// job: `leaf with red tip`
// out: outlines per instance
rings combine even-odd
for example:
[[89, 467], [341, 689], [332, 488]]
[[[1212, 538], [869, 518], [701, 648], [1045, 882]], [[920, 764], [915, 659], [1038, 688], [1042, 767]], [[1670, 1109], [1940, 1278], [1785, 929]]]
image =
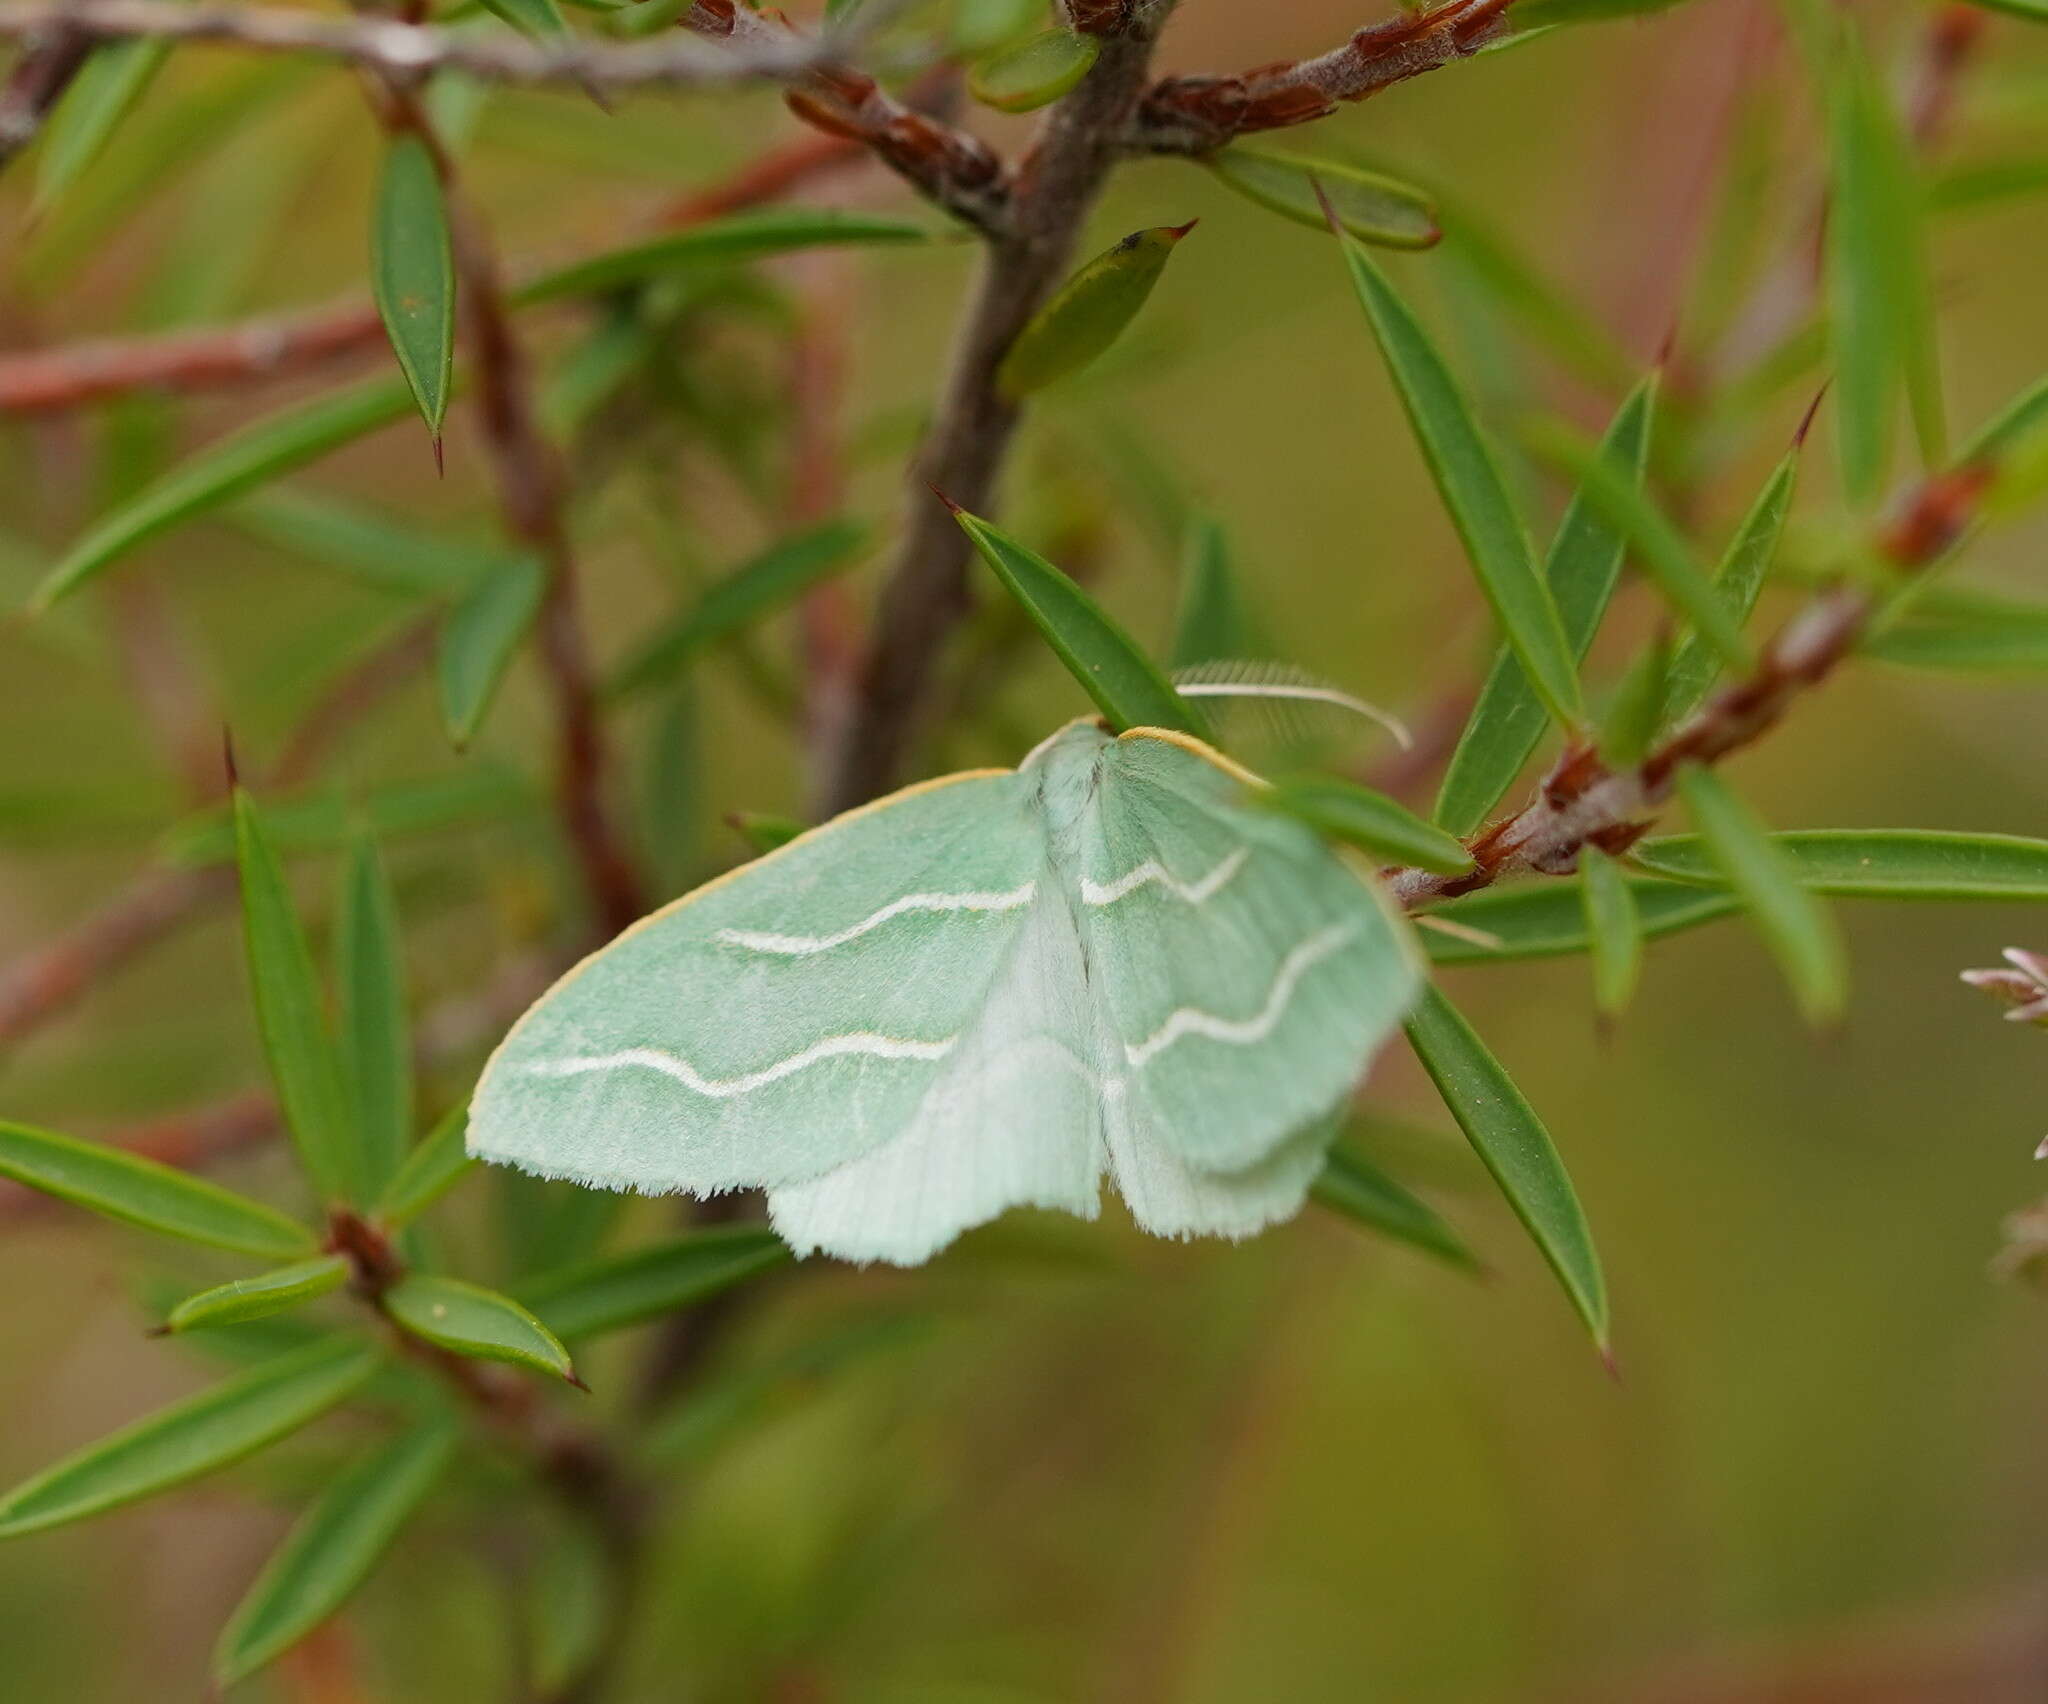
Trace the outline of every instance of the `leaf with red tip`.
[[516, 1364], [581, 1385], [567, 1351], [547, 1326], [520, 1304], [493, 1290], [442, 1276], [415, 1273], [402, 1280], [383, 1297], [384, 1308], [402, 1328], [423, 1340], [462, 1356]]
[[1445, 1103], [1551, 1267], [1604, 1356], [1608, 1349], [1609, 1315], [1603, 1274], [1582, 1209], [1548, 1132], [1515, 1083], [1462, 1016], [1438, 990], [1430, 986], [1407, 1022], [1407, 1038]]
[[430, 146], [417, 135], [400, 135], [387, 145], [378, 184], [372, 233], [370, 273], [375, 300], [393, 350], [433, 440], [438, 465], [441, 455], [441, 434], [451, 387], [457, 292], [443, 187]]
[[1026, 396], [1092, 363], [1122, 335], [1149, 298], [1176, 246], [1196, 225], [1191, 221], [1179, 227], [1156, 227], [1135, 232], [1079, 268], [1022, 331], [998, 368], [998, 383], [1012, 399]]
[[1117, 732], [1139, 726], [1173, 729], [1208, 738], [1206, 724], [1145, 652], [1085, 591], [1060, 570], [993, 525], [943, 499], [982, 556]]

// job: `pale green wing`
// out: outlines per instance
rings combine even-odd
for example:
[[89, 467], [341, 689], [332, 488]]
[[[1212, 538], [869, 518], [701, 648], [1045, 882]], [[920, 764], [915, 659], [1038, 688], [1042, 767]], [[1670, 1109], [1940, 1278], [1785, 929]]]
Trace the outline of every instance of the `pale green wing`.
[[1104, 1063], [1117, 1082], [1129, 1134], [1114, 1145], [1136, 1166], [1145, 1154], [1161, 1155], [1193, 1173], [1246, 1174], [1353, 1089], [1422, 986], [1422, 963], [1407, 928], [1373, 878], [1356, 870], [1307, 826], [1246, 802], [1255, 781], [1187, 737], [1136, 729], [1101, 753], [1094, 809], [1080, 842], [1078, 907], [1101, 1024]]
[[489, 1061], [473, 1102], [468, 1142], [476, 1156], [603, 1187], [699, 1193], [800, 1182], [856, 1160], [912, 1130], [934, 1084], [958, 1081], [981, 1043], [975, 1030], [1040, 897], [1047, 849], [1034, 781], [1009, 771], [980, 771], [913, 788], [843, 817], [646, 918], [571, 972], [528, 1012]]
[[1140, 1120], [1111, 1118], [1106, 1142], [1118, 1189], [1136, 1223], [1153, 1234], [1173, 1237], [1216, 1236], [1240, 1240], [1298, 1213], [1323, 1166], [1336, 1126], [1327, 1116], [1314, 1120], [1283, 1140], [1262, 1159], [1237, 1172], [1204, 1172], [1178, 1158], [1171, 1142]]
[[1083, 998], [1086, 972], [1070, 913], [1054, 891], [1032, 907], [987, 997], [910, 1120], [889, 1141], [824, 1176], [771, 1190], [768, 1203], [772, 1223], [800, 1255], [819, 1249], [849, 1259], [918, 1264], [967, 1229], [1020, 1204], [1060, 1208], [1091, 1219], [1097, 1211], [1103, 1158], [1100, 1081], [1093, 1059], [1093, 1018]]

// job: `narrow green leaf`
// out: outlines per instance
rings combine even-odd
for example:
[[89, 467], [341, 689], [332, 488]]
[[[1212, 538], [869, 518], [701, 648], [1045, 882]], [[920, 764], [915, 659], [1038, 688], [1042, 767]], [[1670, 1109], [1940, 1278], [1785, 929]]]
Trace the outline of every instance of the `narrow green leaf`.
[[30, 220], [38, 222], [102, 152], [114, 132], [154, 80], [169, 55], [169, 42], [140, 39], [105, 44], [95, 49], [73, 81], [44, 128]]
[[1461, 1238], [1429, 1205], [1345, 1143], [1340, 1142], [1330, 1149], [1322, 1172], [1312, 1186], [1310, 1195], [1318, 1204], [1375, 1231], [1422, 1250], [1468, 1270], [1478, 1270], [1478, 1262]]
[[572, 264], [528, 282], [513, 294], [519, 305], [628, 287], [688, 267], [737, 264], [810, 248], [838, 246], [894, 246], [933, 243], [937, 234], [923, 225], [848, 210], [787, 207], [740, 212]]
[[1259, 802], [1306, 822], [1323, 834], [1387, 860], [1445, 874], [1459, 874], [1472, 868], [1473, 858], [1461, 841], [1412, 813], [1382, 792], [1334, 777], [1308, 776], [1281, 778], [1259, 795]]
[[1996, 11], [2035, 22], [2048, 23], [2048, 0], [1968, 0], [1973, 4], [1985, 9]]
[[44, 610], [75, 591], [136, 546], [400, 418], [411, 406], [410, 392], [401, 380], [380, 378], [261, 419], [191, 457], [106, 516], [62, 557], [32, 594], [31, 609]]
[[1414, 315], [1361, 244], [1342, 233], [1338, 238], [1355, 290], [1372, 327], [1422, 453], [1504, 636], [1549, 714], [1564, 727], [1575, 727], [1582, 713], [1574, 657], [1550, 591], [1536, 571], [1527, 536], [1473, 412], [1445, 362]]
[[1002, 360], [997, 375], [1000, 388], [1012, 399], [1025, 397], [1081, 369], [1102, 355], [1125, 331], [1147, 301], [1178, 244], [1194, 228], [1194, 221], [1179, 227], [1156, 227], [1134, 232], [1078, 269], [1026, 325]]
[[623, 297], [609, 302], [590, 331], [558, 360], [549, 374], [538, 408], [544, 430], [553, 438], [569, 442], [634, 379], [644, 373], [659, 347], [666, 325], [654, 315], [641, 312], [641, 303]]
[[234, 1280], [187, 1297], [170, 1310], [159, 1332], [169, 1334], [241, 1322], [280, 1312], [336, 1290], [349, 1278], [349, 1261], [341, 1255], [324, 1255], [254, 1276]]
[[787, 844], [806, 831], [808, 825], [796, 819], [767, 813], [736, 811], [728, 814], [726, 821], [757, 854], [765, 854]]
[[[371, 276], [373, 292], [390, 344], [435, 444], [437, 453], [451, 385], [457, 293], [443, 188], [430, 147], [416, 135], [401, 134], [387, 144], [378, 184], [371, 242]], [[546, 6], [549, 0], [526, 0]]]
[[384, 1296], [385, 1309], [403, 1328], [427, 1342], [467, 1357], [507, 1362], [580, 1384], [569, 1356], [554, 1334], [520, 1304], [497, 1292], [451, 1278], [415, 1273], [403, 1279]]
[[346, 1111], [334, 1048], [311, 952], [281, 865], [253, 799], [237, 785], [232, 801], [248, 970], [258, 1025], [285, 1121], [309, 1178], [325, 1198], [355, 1200], [360, 1186], [359, 1157], [348, 1137]]
[[401, 1166], [413, 1131], [410, 1035], [398, 919], [389, 880], [373, 837], [359, 832], [350, 844], [335, 929], [341, 1058], [366, 1196], [374, 1199]]
[[1546, 1259], [1604, 1355], [1608, 1346], [1608, 1305], [1599, 1260], [1573, 1187], [1548, 1133], [1522, 1093], [1458, 1011], [1434, 987], [1427, 988], [1405, 1027], [1408, 1039], [1443, 1100]]
[[296, 1523], [256, 1579], [220, 1636], [213, 1657], [217, 1684], [229, 1686], [260, 1669], [334, 1614], [364, 1581], [450, 1464], [461, 1432], [453, 1422], [437, 1416], [363, 1456], [340, 1474]]
[[346, 1398], [367, 1380], [380, 1360], [375, 1346], [355, 1337], [324, 1341], [300, 1352], [278, 1357], [101, 1439], [0, 1498], [0, 1539], [16, 1537], [93, 1516], [159, 1493], [230, 1464], [299, 1429]]
[[692, 605], [653, 634], [621, 664], [606, 684], [608, 695], [628, 695], [670, 679], [690, 657], [767, 617], [825, 578], [848, 568], [868, 544], [868, 530], [859, 523], [842, 517], [781, 538], [714, 584]]
[[[1466, 939], [1427, 928], [1418, 933], [1433, 963], [1456, 966], [1507, 962], [1578, 954], [1591, 950], [1579, 881], [1552, 880], [1484, 890], [1431, 909], [1426, 915], [1442, 917], [1491, 939]], [[1629, 884], [1647, 940], [1661, 938], [1732, 915], [1740, 908], [1732, 893], [1668, 881], [1630, 877]]]
[[1677, 613], [1687, 619], [1726, 663], [1746, 669], [1753, 659], [1746, 640], [1694, 558], [1690, 546], [1645, 490], [1619, 473], [1561, 421], [1533, 422], [1524, 434], [1532, 451], [1575, 479], [1586, 499], [1635, 547], [1642, 567]]
[[[1797, 479], [1797, 451], [1780, 461], [1735, 532], [1715, 572], [1712, 590], [1738, 631], [1747, 622], [1772, 564], [1791, 506]], [[1684, 718], [1699, 704], [1721, 673], [1723, 659], [1710, 642], [1692, 632], [1681, 643], [1668, 670], [1664, 719], [1668, 723]]]
[[544, 42], [567, 34], [567, 25], [554, 0], [483, 0], [486, 9], [516, 30], [534, 40]]
[[1632, 768], [1641, 762], [1655, 743], [1663, 723], [1664, 706], [1669, 695], [1670, 642], [1667, 633], [1660, 629], [1631, 664], [1604, 710], [1600, 723], [1599, 748], [1606, 761], [1616, 769]]
[[972, 67], [967, 85], [975, 99], [1001, 112], [1024, 113], [1052, 103], [1075, 88], [1094, 65], [1102, 47], [1099, 37], [1065, 29], [1051, 29], [995, 49]]
[[1902, 382], [1911, 400], [1926, 465], [1937, 466], [1945, 457], [1939, 374], [1920, 214], [1920, 192], [1892, 103], [1852, 31], [1842, 28], [1825, 69], [1832, 179], [1826, 263], [1828, 302], [1835, 360], [1838, 434], [1844, 488], [1859, 506], [1874, 498], [1885, 474], [1897, 396]]
[[2048, 432], [2048, 375], [2029, 387], [1975, 433], [1957, 453], [1957, 462], [1964, 465], [1982, 461], [1998, 461], [2038, 433]]
[[1169, 651], [1171, 666], [1177, 670], [1198, 664], [1241, 659], [1254, 654], [1252, 626], [1232, 563], [1228, 537], [1219, 520], [1204, 515], [1191, 518], [1186, 532], [1173, 637]]
[[[1511, 648], [1499, 653], [1449, 764], [1433, 811], [1436, 822], [1451, 833], [1467, 837], [1482, 825], [1524, 767], [1550, 721]], [[1611, 598], [1626, 554], [1627, 541], [1580, 490], [1573, 495], [1551, 544], [1544, 571], [1574, 662], [1584, 659]], [[1646, 470], [1659, 379], [1653, 372], [1636, 386], [1618, 409], [1598, 450], [1601, 460], [1640, 486]]]
[[693, 887], [701, 871], [702, 833], [702, 737], [694, 683], [686, 671], [677, 675], [655, 705], [647, 732], [639, 813], [642, 862], [658, 884], [657, 898], [673, 897]]
[[[2038, 903], [2048, 901], [2048, 840], [1996, 834], [1922, 830], [1834, 830], [1779, 833], [1769, 837], [1809, 891], [1832, 896], [1910, 900]], [[1718, 885], [1725, 879], [1709, 848], [1699, 836], [1676, 836], [1643, 841], [1631, 851], [1631, 861], [1654, 875], [1682, 882]]]
[[1435, 987], [1426, 986], [1406, 1025], [1410, 1045], [1466, 1137], [1563, 1286], [1602, 1354], [1608, 1353], [1608, 1292], [1584, 1217], [1564, 1164], [1535, 1110], [1461, 1014]]
[[450, 611], [441, 628], [437, 654], [437, 675], [444, 727], [458, 749], [468, 746], [480, 729], [506, 673], [539, 612], [545, 589], [545, 568], [536, 557], [511, 558], [482, 580]]
[[366, 585], [407, 596], [443, 596], [460, 591], [501, 567], [507, 559], [503, 550], [417, 530], [371, 510], [290, 486], [270, 486], [249, 495], [223, 512], [223, 519], [270, 544], [340, 570]]
[[1410, 184], [1336, 160], [1233, 146], [1205, 156], [1202, 160], [1223, 183], [1256, 203], [1299, 224], [1319, 230], [1327, 230], [1327, 219], [1315, 190], [1319, 183], [1342, 228], [1361, 241], [1402, 249], [1428, 248], [1442, 237], [1430, 196]]
[[376, 1219], [388, 1229], [399, 1229], [415, 1220], [476, 1164], [466, 1152], [467, 1102], [461, 1102], [449, 1110], [426, 1136], [411, 1149], [402, 1165], [378, 1199], [373, 1211]]
[[1846, 1000], [1847, 970], [1843, 947], [1831, 916], [1802, 883], [1798, 867], [1753, 814], [1708, 768], [1689, 764], [1679, 771], [1678, 785], [1707, 854], [1748, 911], [1784, 973], [1799, 1008], [1810, 1023], [1825, 1023], [1838, 1017]]
[[1902, 666], [1969, 676], [2032, 675], [2048, 673], [2048, 606], [2010, 602], [1994, 609], [1922, 611], [1873, 635], [1860, 647], [1864, 655]]
[[1061, 571], [988, 522], [953, 507], [954, 516], [986, 562], [1019, 603], [1057, 655], [1118, 732], [1141, 726], [1178, 730], [1206, 739], [1207, 728], [1192, 705], [1182, 699], [1159, 668], [1086, 592]]
[[0, 1120], [0, 1177], [113, 1219], [184, 1240], [266, 1258], [288, 1259], [308, 1253], [316, 1244], [311, 1232], [270, 1207], [150, 1159], [11, 1122]]
[[[265, 825], [274, 848], [292, 854], [334, 850], [365, 830], [384, 842], [494, 821], [534, 809], [538, 798], [531, 781], [509, 765], [475, 762], [453, 772], [420, 781], [396, 783], [354, 795], [338, 789], [288, 800], [264, 808]], [[159, 852], [168, 861], [189, 867], [231, 859], [236, 849], [231, 809], [210, 807], [173, 826], [162, 838]]]
[[673, 1312], [782, 1264], [790, 1258], [787, 1246], [766, 1226], [737, 1225], [687, 1233], [651, 1246], [597, 1258], [544, 1274], [521, 1286], [520, 1294], [563, 1338], [578, 1339], [613, 1331]]
[[1590, 950], [1596, 1009], [1605, 1017], [1617, 1016], [1632, 999], [1640, 974], [1644, 942], [1642, 922], [1630, 884], [1619, 863], [1590, 844], [1580, 852], [1580, 890]]

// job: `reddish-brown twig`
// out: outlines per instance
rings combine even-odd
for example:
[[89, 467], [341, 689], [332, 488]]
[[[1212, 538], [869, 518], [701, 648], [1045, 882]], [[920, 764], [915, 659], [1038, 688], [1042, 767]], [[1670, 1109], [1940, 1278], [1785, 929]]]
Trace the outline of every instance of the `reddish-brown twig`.
[[381, 321], [369, 302], [353, 302], [304, 314], [266, 318], [232, 326], [146, 337], [101, 339], [0, 357], [0, 413], [26, 414], [73, 408], [137, 390], [197, 391], [223, 388], [300, 371], [375, 347], [383, 336]]
[[971, 509], [985, 507], [1017, 423], [1017, 408], [996, 383], [1001, 359], [1065, 272], [1082, 224], [1116, 158], [1117, 144], [1144, 87], [1155, 37], [1171, 6], [1136, 8], [1122, 31], [1107, 37], [1092, 71], [1072, 93], [1052, 108], [1031, 154], [1019, 169], [1005, 228], [987, 246], [935, 416], [905, 481], [909, 513], [885, 583], [872, 636], [840, 743], [829, 758], [819, 806], [826, 815], [874, 797], [893, 781], [928, 698], [941, 646], [968, 608], [966, 540], [932, 487]]
[[[1796, 699], [1825, 680], [1857, 646], [1878, 606], [1877, 593], [1847, 581], [1818, 595], [1774, 635], [1749, 674], [1725, 687], [1633, 768], [1609, 768], [1591, 746], [1575, 745], [1562, 756], [1529, 804], [1469, 841], [1476, 866], [1452, 877], [1412, 868], [1389, 872], [1395, 893], [1411, 909], [1485, 887], [1517, 869], [1559, 876], [1572, 872], [1585, 845], [1621, 853], [1643, 834], [1672, 789], [1678, 769], [1689, 763], [1712, 764], [1742, 749], [1776, 725]], [[1943, 556], [1969, 523], [1992, 474], [1983, 465], [1969, 465], [1928, 479], [1912, 493], [1877, 542], [1879, 555], [1901, 574], [1921, 570]]]
[[1451, 0], [1444, 4], [1361, 28], [1340, 47], [1317, 57], [1261, 67], [1236, 75], [1181, 75], [1162, 80], [1146, 92], [1134, 115], [1124, 143], [1136, 152], [1208, 153], [1243, 135], [1306, 123], [1331, 115], [1341, 104], [1362, 100], [1390, 86], [1466, 57], [1505, 31], [1510, 0]]
[[[1007, 224], [1010, 184], [998, 157], [980, 140], [894, 98], [871, 75], [845, 64], [828, 62], [815, 66], [794, 83], [784, 98], [792, 111], [819, 131], [863, 146], [935, 204], [987, 235], [999, 234]], [[694, 33], [759, 55], [803, 38], [779, 13], [750, 11], [729, 0], [697, 0], [679, 21]]]
[[560, 35], [541, 43], [516, 34], [459, 33], [381, 17], [338, 18], [295, 7], [188, 5], [171, 0], [15, 0], [0, 6], [0, 38], [53, 44], [60, 35], [76, 34], [88, 42], [134, 39], [216, 43], [251, 51], [332, 58], [411, 85], [436, 69], [455, 69], [487, 81], [574, 86], [708, 88], [760, 80], [789, 81], [824, 59], [827, 45], [791, 36], [761, 43], [739, 54], [711, 54], [689, 38], [668, 37], [638, 42], [612, 42], [581, 35]]
[[94, 45], [91, 38], [75, 29], [60, 13], [44, 28], [23, 33], [23, 49], [0, 90], [0, 168], [34, 140], [51, 111], [81, 70]]

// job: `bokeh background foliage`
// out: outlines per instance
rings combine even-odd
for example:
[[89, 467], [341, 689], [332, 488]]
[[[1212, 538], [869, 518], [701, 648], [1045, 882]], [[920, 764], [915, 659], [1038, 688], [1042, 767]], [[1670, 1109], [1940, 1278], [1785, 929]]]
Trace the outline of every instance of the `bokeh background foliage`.
[[[602, 1331], [775, 1260], [744, 1228], [591, 1280], [593, 1257], [676, 1248], [670, 1208], [470, 1175], [396, 1242], [406, 1258], [524, 1298], [569, 1341], [592, 1397], [546, 1391], [564, 1351], [521, 1313], [447, 1287], [385, 1298], [418, 1332], [522, 1362], [536, 1412], [600, 1431], [668, 1489], [616, 1678], [622, 1698], [2021, 1699], [2048, 1673], [2038, 1302], [1984, 1276], [1998, 1216], [2025, 1198], [2042, 1103], [2039, 1039], [1991, 1024], [1952, 972], [2041, 931], [2041, 909], [1841, 904], [1854, 981], [1846, 1017], [1816, 1040], [1740, 923], [1659, 941], [1625, 1017], [1597, 1026], [1584, 957], [1450, 969], [1444, 978], [1558, 1139], [1599, 1236], [1625, 1383], [1610, 1381], [1513, 1218], [1400, 1049], [1377, 1073], [1359, 1148], [1439, 1208], [1488, 1283], [1324, 1211], [1234, 1250], [1013, 1215], [914, 1275], [837, 1271], [768, 1287], [677, 1400], [643, 1402], [661, 1325]], [[369, 373], [379, 433], [110, 563], [99, 585], [1, 631], [0, 945], [12, 963], [137, 881], [201, 886], [188, 921], [0, 1054], [9, 1118], [159, 1152], [296, 1213], [312, 1198], [248, 1097], [280, 1058], [307, 1126], [386, 1134], [345, 1159], [372, 1200], [408, 1135], [459, 1102], [481, 1052], [591, 918], [548, 800], [551, 701], [519, 644], [540, 595], [534, 562], [503, 535], [472, 410], [449, 405], [442, 477], [414, 412], [440, 413], [431, 335], [400, 378], [382, 355], [253, 388], [7, 418], [0, 570], [17, 602], [162, 471], [240, 426]], [[1598, 434], [1675, 325], [1648, 485], [1708, 565], [1779, 461], [1824, 371], [1859, 359], [1842, 277], [1804, 264], [1815, 203], [1859, 115], [1824, 114], [1772, 8], [1701, 0], [1662, 16], [1556, 34], [1397, 88], [1304, 134], [1301, 147], [1430, 186], [1447, 240], [1382, 266], [1464, 382], [1539, 540]], [[878, 175], [844, 171], [797, 195], [864, 241], [774, 262], [652, 267], [647, 290], [530, 314], [550, 428], [570, 438], [584, 612], [615, 693], [616, 796], [656, 887], [680, 892], [810, 808], [791, 598], [826, 575], [865, 604], [971, 259], [967, 244], [896, 240], [944, 224]], [[365, 1590], [247, 1694], [292, 1700], [548, 1690], [610, 1634], [606, 1557], [502, 1452], [460, 1444], [442, 1382], [294, 1348], [303, 1327], [361, 1311], [346, 1297], [152, 1346], [140, 1328], [260, 1262], [134, 1235], [9, 1194], [0, 1206], [0, 1483], [14, 1486], [120, 1426], [290, 1349], [302, 1401], [355, 1400], [180, 1495], [0, 1546], [0, 1648], [21, 1697], [197, 1695], [228, 1618], [294, 1519], [324, 1520], [330, 1570], [404, 1529]], [[1166, 158], [1120, 172], [1081, 249], [1200, 216], [1132, 330], [1036, 405], [996, 510], [1006, 533], [1083, 579], [1130, 630], [1166, 654], [1183, 581], [1224, 552], [1258, 648], [1406, 711], [1424, 744], [1491, 659], [1493, 632], [1331, 241]], [[285, 62], [181, 50], [143, 79], [145, 48], [98, 75], [107, 146], [75, 112], [8, 174], [7, 341], [22, 350], [296, 310], [372, 279], [393, 299], [434, 288], [433, 246], [391, 246], [408, 198], [348, 76]], [[2041, 599], [2042, 521], [2013, 504], [1885, 660], [1846, 669], [1728, 778], [1775, 825], [2043, 832], [2039, 728], [2048, 623], [1952, 591]], [[1904, 5], [1854, 8], [1874, 80], [1921, 130], [1941, 386], [1961, 441], [2048, 367], [2038, 291], [2048, 153], [2048, 34], [2020, 18]], [[448, 85], [434, 99], [470, 189], [524, 278], [602, 254], [795, 130], [771, 95], [582, 97]], [[919, 767], [1009, 761], [1083, 700], [990, 583]], [[1802, 457], [1800, 500], [1752, 633], [1767, 633], [1913, 476], [1902, 416], [1885, 480], [1825, 407]], [[1189, 4], [1166, 39], [1167, 71], [1317, 52], [1361, 21], [1318, 2], [1276, 16]], [[1586, 666], [1597, 710], [1660, 626], [1652, 540]], [[294, 737], [365, 656], [395, 647], [398, 680], [298, 775]], [[292, 990], [313, 960], [342, 985], [347, 1081], [320, 1084]], [[389, 960], [424, 1031], [415, 1093], [376, 1017]], [[252, 1019], [231, 880], [239, 839], [271, 1047]], [[251, 785], [236, 821], [215, 801], [223, 720]], [[336, 1274], [272, 1226], [309, 1297]], [[1427, 810], [1435, 771], [1377, 777]], [[967, 120], [1010, 145], [1023, 120]]]

